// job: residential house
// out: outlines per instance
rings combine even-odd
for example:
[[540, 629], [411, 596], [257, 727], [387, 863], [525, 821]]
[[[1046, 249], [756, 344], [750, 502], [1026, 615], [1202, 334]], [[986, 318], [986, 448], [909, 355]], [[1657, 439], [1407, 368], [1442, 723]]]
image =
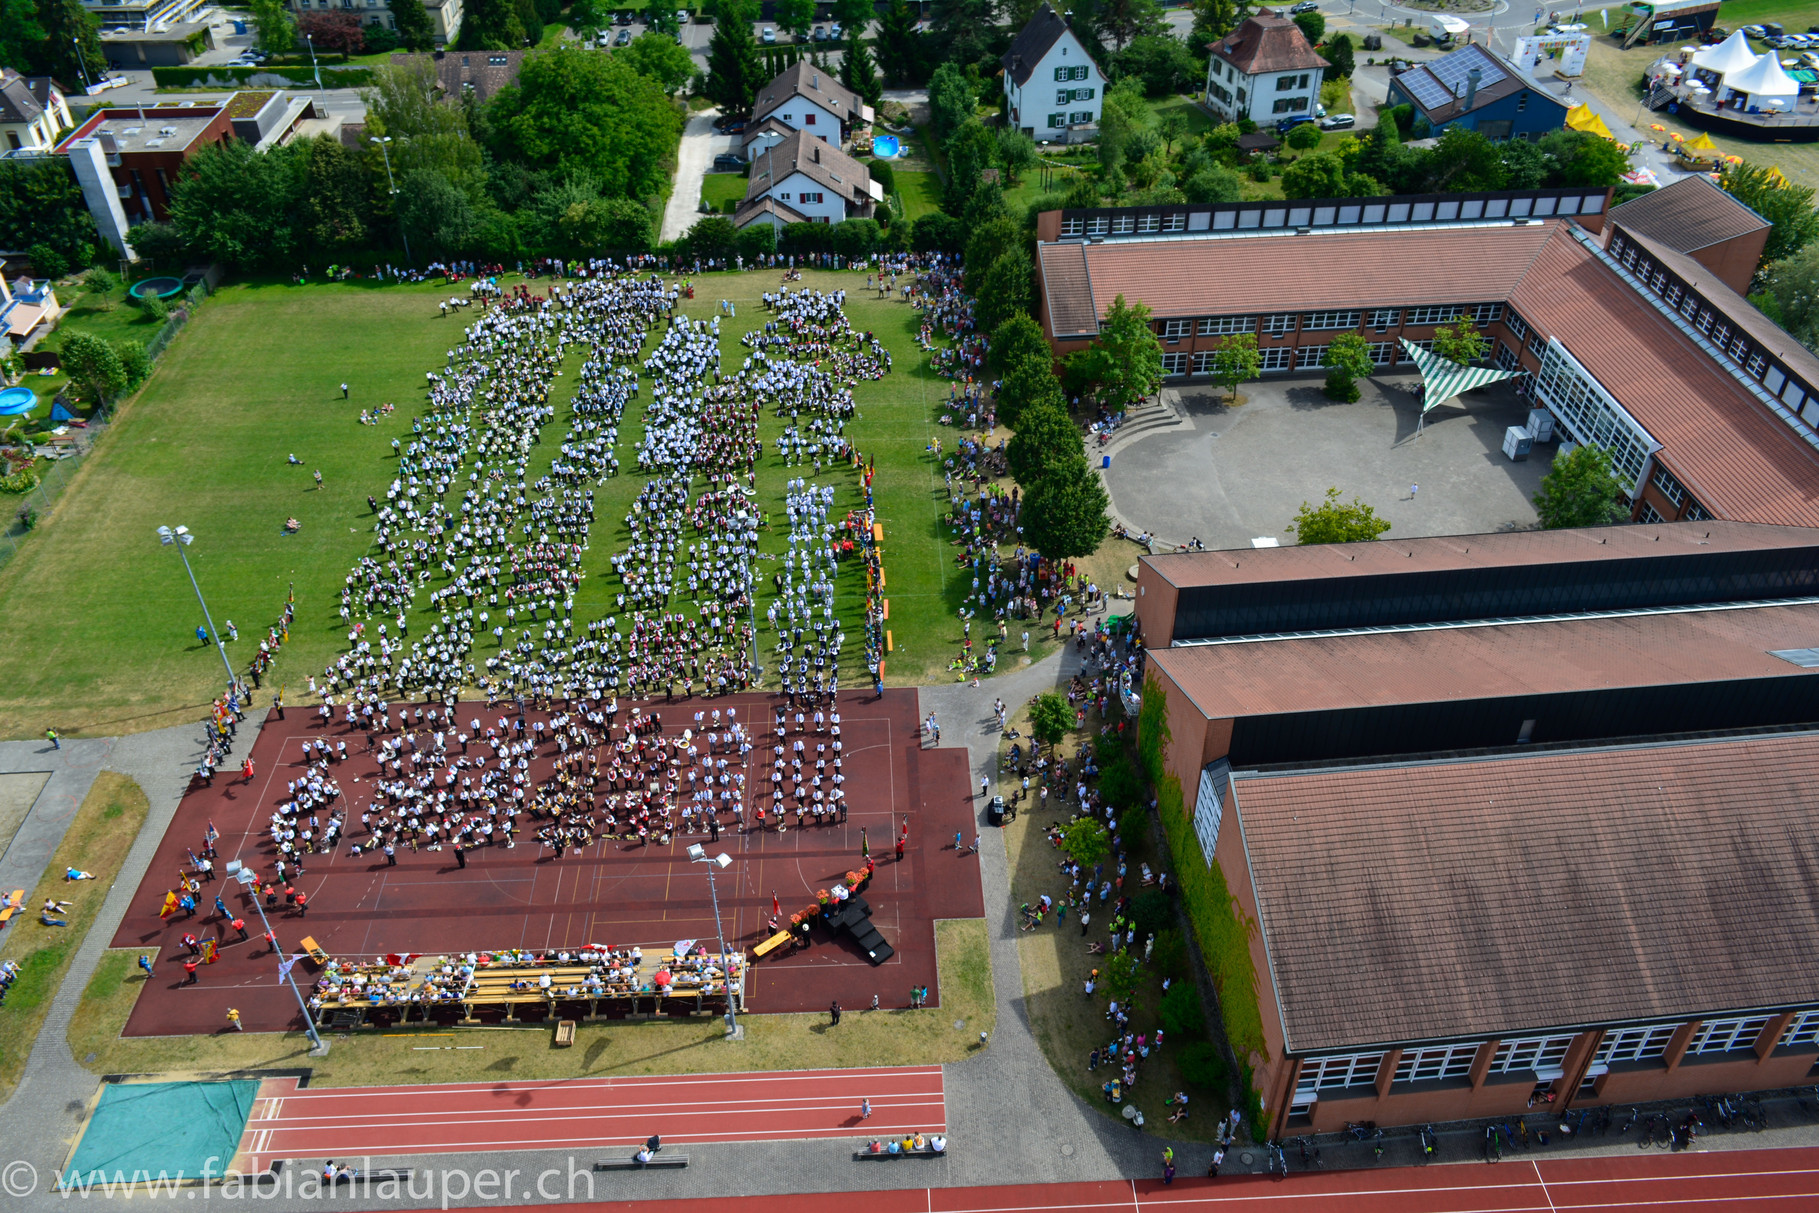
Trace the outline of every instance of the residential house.
[[786, 69], [759, 91], [750, 120], [754, 126], [773, 118], [790, 130], [803, 131], [837, 145], [846, 143], [855, 125], [869, 125], [874, 119], [874, 110], [831, 75], [804, 59]]
[[85, 174], [94, 173], [95, 159], [75, 154], [79, 147], [96, 146], [108, 181], [95, 183], [115, 195], [129, 225], [167, 219], [171, 185], [184, 163], [206, 146], [224, 145], [236, 137], [228, 104], [104, 108], [95, 112], [55, 147], [58, 154], [69, 155], [102, 233], [109, 234], [112, 216], [100, 213]]
[[1302, 116], [1311, 117], [1316, 113], [1324, 69], [1329, 66], [1294, 23], [1266, 9], [1245, 20], [1234, 32], [1211, 45], [1206, 91], [1209, 106], [1227, 122], [1248, 118], [1263, 126]]
[[1084, 42], [1063, 17], [1046, 0], [1002, 56], [1004, 92], [1008, 101], [1010, 125], [1038, 138], [1053, 138], [1045, 132], [1061, 132], [1072, 127], [1098, 126], [1107, 80]]
[[1390, 80], [1387, 105], [1409, 104], [1415, 112], [1411, 135], [1421, 139], [1449, 129], [1469, 129], [1499, 143], [1514, 138], [1533, 140], [1564, 127], [1568, 106], [1523, 76], [1512, 64], [1481, 45], [1468, 44], [1446, 55], [1411, 67]]
[[734, 216], [735, 225], [742, 228], [754, 222], [769, 222], [779, 226], [795, 222], [837, 223], [849, 218], [869, 218], [883, 195], [882, 188], [873, 182], [865, 166], [831, 144], [803, 131], [796, 131], [760, 154], [751, 166], [746, 199]]
[[4, 139], [4, 152], [21, 151], [47, 154], [55, 144], [57, 133], [74, 125], [66, 99], [50, 77], [27, 78], [10, 69], [0, 68], [0, 138]]
[[22, 276], [9, 285], [0, 274], [0, 336], [16, 345], [22, 344], [41, 328], [46, 331], [53, 326], [63, 310], [56, 297], [49, 279], [36, 280]]
[[503, 88], [516, 83], [525, 58], [525, 51], [436, 51], [429, 54], [393, 53], [390, 58], [394, 67], [428, 63], [442, 92], [451, 99], [471, 97], [477, 102], [485, 102]]
[[[299, 15], [315, 12], [352, 11], [361, 17], [363, 24], [395, 30], [395, 20], [390, 10], [389, 0], [285, 0], [287, 7]], [[430, 17], [434, 41], [440, 45], [453, 38], [463, 16], [463, 0], [424, 0], [424, 5]]]

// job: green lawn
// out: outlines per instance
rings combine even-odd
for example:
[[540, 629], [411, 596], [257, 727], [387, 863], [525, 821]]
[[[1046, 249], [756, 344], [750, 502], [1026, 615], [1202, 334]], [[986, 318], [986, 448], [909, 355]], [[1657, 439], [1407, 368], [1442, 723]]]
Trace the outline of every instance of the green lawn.
[[[426, 370], [442, 365], [460, 322], [440, 318], [433, 304], [446, 286], [230, 285], [204, 304], [135, 400], [126, 405], [54, 509], [0, 574], [0, 736], [31, 736], [52, 725], [68, 733], [108, 734], [160, 727], [195, 717], [217, 692], [223, 676], [218, 657], [194, 638], [200, 612], [174, 552], [157, 545], [156, 526], [186, 524], [198, 535], [188, 553], [217, 624], [232, 617], [242, 634], [228, 649], [240, 669], [295, 585], [298, 615], [275, 675], [297, 703], [303, 683], [346, 645], [334, 600], [348, 570], [369, 547], [368, 493], [382, 497], [396, 469], [389, 442], [409, 431]], [[854, 390], [860, 416], [848, 429], [864, 453], [875, 454], [894, 651], [887, 666], [888, 681], [902, 686], [942, 676], [962, 636], [954, 612], [964, 591], [939, 521], [945, 505], [942, 477], [924, 447], [939, 432], [952, 445], [954, 431], [936, 424], [948, 388], [914, 344], [918, 314], [905, 304], [867, 298], [860, 273], [808, 273], [804, 285], [847, 288], [853, 323], [876, 332], [893, 352], [895, 372]], [[597, 488], [598, 520], [576, 615], [603, 616], [617, 587], [606, 560], [627, 538], [622, 518], [644, 479], [628, 473]], [[699, 277], [689, 313], [710, 317], [723, 296], [738, 304], [738, 322], [722, 325], [724, 353], [734, 366], [745, 355], [737, 335], [762, 321], [758, 298], [779, 283], [774, 272]], [[781, 421], [765, 416], [758, 489], [768, 508], [779, 509], [787, 470], [773, 454]], [[856, 647], [862, 592], [855, 567], [841, 579], [838, 603]], [[548, 465], [567, 419], [561, 407], [533, 464], [533, 480]], [[642, 429], [635, 414], [621, 428], [621, 464], [630, 471]], [[841, 510], [860, 503], [857, 476], [832, 472]], [[375, 427], [358, 424], [358, 413], [390, 400], [399, 410]], [[287, 515], [302, 521], [299, 535], [282, 533]], [[773, 532], [761, 546], [781, 551], [785, 537]], [[320, 468], [326, 485], [317, 491], [309, 473]], [[337, 386], [345, 379], [353, 391], [344, 403]]]
[[1179, 115], [1186, 121], [1188, 133], [1195, 136], [1203, 134], [1213, 126], [1211, 118], [1190, 96], [1174, 96], [1154, 102], [1152, 108], [1159, 120], [1170, 115]]
[[743, 174], [711, 172], [704, 177], [700, 200], [717, 213], [732, 213], [745, 197], [750, 182]]
[[895, 170], [895, 182], [906, 207], [907, 217], [912, 220], [939, 210], [942, 188], [939, 177], [933, 172]]

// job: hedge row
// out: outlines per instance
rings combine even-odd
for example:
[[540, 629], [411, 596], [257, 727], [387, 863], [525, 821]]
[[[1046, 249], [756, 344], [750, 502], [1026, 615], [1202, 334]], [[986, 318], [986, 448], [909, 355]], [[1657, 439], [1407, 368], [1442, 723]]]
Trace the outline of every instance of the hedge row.
[[1263, 1132], [1261, 1100], [1250, 1075], [1250, 1057], [1268, 1059], [1269, 1054], [1262, 1027], [1260, 1001], [1249, 942], [1258, 925], [1246, 916], [1228, 888], [1222, 870], [1204, 855], [1194, 829], [1179, 779], [1166, 770], [1165, 749], [1170, 737], [1166, 714], [1166, 696], [1153, 677], [1145, 682], [1138, 722], [1138, 758], [1150, 780], [1191, 924], [1219, 997], [1219, 1009], [1227, 1039], [1245, 1072], [1253, 1133]]
[[[315, 86], [315, 72], [308, 67], [296, 68], [221, 65], [209, 67], [155, 67], [151, 69], [155, 85], [160, 87], [181, 88], [187, 87], [292, 86]], [[373, 84], [373, 69], [369, 67], [325, 67], [320, 68], [324, 88], [345, 88], [364, 87]]]

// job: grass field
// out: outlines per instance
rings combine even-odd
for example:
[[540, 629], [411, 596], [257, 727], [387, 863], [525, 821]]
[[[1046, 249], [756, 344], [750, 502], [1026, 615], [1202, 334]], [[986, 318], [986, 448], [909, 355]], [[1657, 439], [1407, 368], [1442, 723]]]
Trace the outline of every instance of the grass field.
[[144, 980], [132, 949], [105, 953], [72, 1016], [68, 1039], [75, 1057], [97, 1074], [231, 1073], [278, 1067], [308, 1067], [311, 1087], [571, 1078], [586, 1075], [636, 1075], [937, 1064], [962, 1058], [977, 1047], [978, 1033], [995, 1029], [990, 960], [984, 919], [939, 921], [936, 942], [941, 1006], [926, 1009], [847, 1013], [838, 1032], [828, 1032], [825, 1014], [756, 1015], [743, 1018], [745, 1040], [729, 1044], [719, 1017], [583, 1023], [573, 1049], [554, 1049], [549, 1028], [481, 1029], [462, 1032], [467, 1052], [415, 1052], [417, 1037], [447, 1032], [435, 1026], [328, 1036], [333, 1046], [327, 1058], [309, 1059], [306, 1035], [221, 1032], [183, 1037], [123, 1038], [119, 1035]]
[[939, 177], [932, 171], [912, 171], [896, 170], [894, 180], [904, 202], [908, 219], [914, 220], [924, 215], [939, 211], [942, 189]]
[[746, 177], [738, 173], [708, 173], [703, 180], [701, 200], [715, 212], [731, 214], [745, 197], [749, 183]]
[[[156, 526], [184, 524], [198, 535], [188, 554], [217, 625], [234, 619], [242, 635], [228, 650], [241, 669], [295, 586], [298, 615], [272, 681], [286, 685], [295, 703], [306, 675], [319, 672], [346, 644], [334, 606], [345, 575], [370, 544], [369, 493], [382, 497], [397, 468], [389, 442], [409, 432], [425, 371], [443, 363], [460, 330], [433, 307], [446, 288], [324, 284], [228, 286], [204, 304], [135, 400], [125, 405], [69, 489], [0, 575], [0, 736], [36, 735], [53, 726], [73, 736], [139, 731], [195, 718], [224, 681], [219, 657], [193, 636], [201, 615], [175, 552], [158, 546]], [[848, 288], [852, 322], [877, 333], [894, 354], [894, 372], [854, 390], [859, 415], [848, 431], [863, 452], [876, 455], [892, 638], [886, 681], [907, 686], [942, 676], [962, 637], [955, 611], [964, 592], [939, 518], [946, 507], [942, 476], [925, 450], [932, 436], [954, 432], [936, 424], [949, 384], [931, 371], [915, 340], [918, 313], [905, 304], [867, 298], [861, 274], [810, 272], [805, 285]], [[628, 473], [597, 487], [597, 520], [576, 612], [579, 619], [604, 615], [617, 583], [601, 573], [628, 533], [621, 520], [645, 478]], [[774, 272], [704, 275], [684, 311], [706, 318], [724, 297], [738, 304], [739, 321], [722, 325], [724, 355], [733, 366], [745, 355], [737, 335], [760, 322], [759, 296], [779, 283]], [[789, 470], [773, 454], [781, 421], [766, 415], [758, 485], [761, 504], [776, 512]], [[855, 637], [862, 592], [855, 569], [840, 578], [838, 607]], [[532, 479], [546, 470], [567, 419], [561, 407], [532, 463]], [[823, 476], [838, 485], [838, 510], [859, 504], [858, 477], [845, 470]], [[635, 414], [621, 428], [621, 464], [631, 470], [643, 427]], [[376, 427], [358, 424], [358, 413], [390, 400], [399, 408]], [[774, 531], [760, 544], [767, 553], [786, 541]], [[295, 536], [282, 532], [287, 515], [303, 523]]]
[[[22, 971], [0, 1011], [0, 1102], [8, 1100], [16, 1087], [59, 985], [100, 911], [108, 891], [147, 816], [149, 801], [134, 780], [105, 770], [99, 774], [36, 887], [28, 895], [25, 906], [6, 931], [0, 958], [20, 963]], [[74, 902], [65, 915], [68, 927], [42, 925], [37, 910], [49, 897]], [[66, 882], [63, 875], [71, 866], [94, 874], [96, 881]]]

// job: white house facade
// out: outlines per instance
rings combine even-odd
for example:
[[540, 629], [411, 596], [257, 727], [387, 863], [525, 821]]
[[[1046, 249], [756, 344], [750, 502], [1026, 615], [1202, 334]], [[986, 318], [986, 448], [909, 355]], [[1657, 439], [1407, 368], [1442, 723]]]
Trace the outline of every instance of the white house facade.
[[1103, 94], [1107, 81], [1085, 45], [1068, 24], [1046, 1], [1003, 55], [1003, 85], [1012, 127], [1041, 140], [1048, 132], [1098, 124], [1102, 112]]
[[754, 222], [805, 222], [838, 223], [850, 218], [870, 218], [883, 195], [864, 166], [828, 142], [798, 130], [758, 155], [751, 165], [746, 199], [734, 216], [735, 225], [742, 228]]
[[835, 145], [843, 145], [854, 126], [869, 125], [875, 116], [872, 107], [810, 61], [804, 60], [792, 65], [761, 89], [755, 100], [751, 120], [754, 125], [769, 123], [816, 136]]
[[1264, 127], [1289, 119], [1316, 114], [1324, 70], [1328, 65], [1293, 22], [1265, 10], [1242, 23], [1236, 31], [1211, 45], [1206, 89], [1208, 105], [1227, 122], [1247, 118]]

